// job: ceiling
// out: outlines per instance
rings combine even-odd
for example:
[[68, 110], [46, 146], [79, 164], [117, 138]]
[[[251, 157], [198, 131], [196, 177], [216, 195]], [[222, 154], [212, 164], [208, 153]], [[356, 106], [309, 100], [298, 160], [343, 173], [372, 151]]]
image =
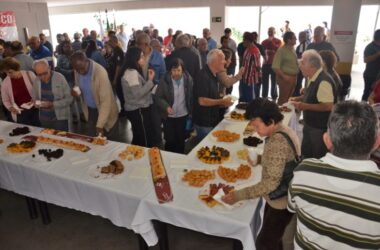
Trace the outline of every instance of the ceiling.
[[12, 2], [22, 2], [41, 3], [47, 3], [49, 8], [50, 7], [66, 6], [71, 5], [87, 4], [98, 3], [113, 2], [128, 1], [144, 1], [142, 0], [12, 0]]

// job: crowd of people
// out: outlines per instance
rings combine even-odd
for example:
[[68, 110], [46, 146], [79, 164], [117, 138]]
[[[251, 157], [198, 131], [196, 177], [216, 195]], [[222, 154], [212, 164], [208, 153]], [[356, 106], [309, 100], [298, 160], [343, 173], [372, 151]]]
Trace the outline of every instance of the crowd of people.
[[[263, 154], [259, 162], [251, 162], [252, 166], [259, 163], [263, 166], [261, 181], [256, 185], [231, 193], [222, 199], [230, 205], [240, 200], [261, 197], [266, 200], [264, 223], [256, 243], [258, 249], [280, 249], [287, 230], [291, 242], [296, 234], [295, 241], [300, 248], [309, 249], [316, 246], [328, 249], [339, 249], [333, 246], [379, 248], [379, 209], [368, 203], [380, 201], [374, 196], [380, 188], [378, 169], [368, 158], [373, 149], [378, 147], [377, 119], [373, 111], [367, 104], [344, 100], [349, 92], [335, 69], [339, 56], [334, 47], [328, 40], [328, 34], [323, 26], [299, 32], [298, 37], [291, 31], [288, 20], [282, 31], [281, 39], [276, 37], [276, 28], [270, 27], [264, 40], [259, 44], [257, 32], [245, 32], [241, 43], [236, 43], [232, 38], [232, 30], [226, 27], [220, 39], [221, 46], [212, 38], [210, 29], [204, 28], [202, 38], [170, 29], [165, 37], [160, 36], [158, 30], [151, 26], [136, 31], [129, 38], [121, 25], [118, 32], [109, 31], [105, 41], [99, 40], [97, 32], [83, 28], [83, 34], [75, 33], [73, 42], [66, 33], [56, 35], [58, 44], [54, 50], [43, 34], [30, 37], [26, 49], [20, 41], [0, 41], [2, 82], [1, 95], [5, 114], [8, 121], [68, 131], [70, 122], [86, 122], [88, 126], [86, 133], [90, 136], [105, 136], [111, 140], [120, 141], [118, 120], [125, 117], [131, 122], [133, 137], [132, 144], [148, 147], [156, 146], [172, 152], [185, 153], [185, 140], [194, 127], [198, 141], [202, 139], [222, 120], [227, 108], [233, 104], [231, 95], [234, 84], [238, 83], [239, 101], [249, 103], [246, 116], [259, 135], [267, 137]], [[380, 63], [380, 30], [376, 30], [372, 43], [365, 50], [364, 54], [367, 67], [364, 73], [365, 87], [362, 100], [372, 103], [380, 102], [380, 81], [376, 82], [379, 77]], [[289, 102], [303, 114], [303, 138], [301, 143], [293, 130], [282, 123], [283, 117], [278, 106]], [[296, 170], [288, 193], [273, 194], [280, 186], [288, 162], [296, 160], [298, 156], [320, 160], [304, 160]], [[354, 180], [364, 184], [353, 191], [348, 187]], [[296, 224], [293, 213], [297, 215], [297, 230], [289, 224]], [[329, 178], [337, 178], [336, 183], [328, 182]], [[370, 225], [355, 228], [361, 223]]]

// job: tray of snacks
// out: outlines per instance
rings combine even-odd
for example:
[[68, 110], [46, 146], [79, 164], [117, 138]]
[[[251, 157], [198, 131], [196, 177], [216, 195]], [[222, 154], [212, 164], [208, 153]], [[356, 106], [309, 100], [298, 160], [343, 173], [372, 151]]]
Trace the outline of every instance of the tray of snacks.
[[209, 164], [220, 164], [230, 159], [230, 152], [226, 149], [222, 147], [220, 147], [213, 145], [215, 146], [210, 147], [206, 146], [201, 148], [197, 151], [197, 158], [204, 163]]
[[89, 167], [88, 174], [92, 177], [97, 180], [101, 180], [118, 179], [124, 172], [125, 174], [125, 168], [122, 162], [121, 162], [117, 160], [112, 160], [111, 162], [107, 161], [98, 163], [93, 165]]
[[192, 169], [190, 170], [184, 169], [184, 173], [182, 174], [181, 181], [182, 183], [186, 183], [188, 186], [195, 187], [200, 187], [204, 186], [204, 184], [210, 181], [215, 179], [216, 175], [215, 174], [215, 170], [197, 169]]
[[36, 142], [55, 146], [59, 148], [64, 148], [72, 150], [78, 150], [76, 151], [86, 152], [90, 150], [90, 146], [89, 148], [88, 146], [83, 144], [77, 143], [71, 140], [69, 141], [52, 138], [43, 136], [39, 136], [29, 135], [22, 138], [24, 139], [32, 142]]
[[227, 143], [231, 142], [235, 142], [239, 140], [240, 139], [240, 135], [234, 132], [233, 132], [226, 130], [216, 130], [211, 133], [211, 138], [216, 142], [227, 142]]
[[48, 128], [50, 129], [44, 129], [40, 132], [43, 133], [51, 135], [54, 135], [67, 138], [79, 140], [93, 144], [98, 145], [104, 145], [108, 142], [107, 141], [105, 137], [92, 137], [84, 135], [74, 133], [63, 131], [52, 129]]

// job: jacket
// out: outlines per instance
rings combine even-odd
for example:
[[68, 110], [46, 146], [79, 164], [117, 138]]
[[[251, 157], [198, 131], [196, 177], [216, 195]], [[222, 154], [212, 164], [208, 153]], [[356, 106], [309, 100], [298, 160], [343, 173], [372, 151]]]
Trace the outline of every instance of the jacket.
[[[114, 94], [113, 93], [110, 81], [109, 82], [107, 71], [100, 65], [94, 61], [90, 60], [93, 64], [93, 69], [91, 79], [92, 84], [91, 86], [97, 109], [99, 114], [97, 122], [96, 127], [103, 128], [108, 131], [114, 126], [117, 121], [118, 117], [118, 109]], [[84, 100], [83, 96], [80, 96], [81, 106], [86, 120], [88, 120], [88, 108]], [[80, 86], [79, 78], [79, 74], [75, 70], [75, 86]]]
[[[169, 106], [172, 107], [174, 103], [174, 92], [172, 80], [170, 72], [169, 71], [161, 81], [157, 88], [157, 90], [154, 96], [154, 102], [158, 109], [162, 118], [167, 118], [168, 114], [167, 113], [167, 109]], [[193, 80], [189, 73], [183, 71], [184, 85], [186, 108], [190, 116], [192, 114], [193, 100]]]
[[[1, 95], [3, 104], [8, 110], [12, 107], [17, 107], [17, 104], [15, 103], [13, 94], [12, 85], [10, 77], [6, 77], [2, 83], [1, 88]], [[34, 81], [36, 77], [34, 73], [30, 71], [21, 71], [26, 87], [31, 97], [32, 97], [33, 81]], [[12, 113], [12, 117], [14, 121], [18, 120], [16, 115]]]
[[[70, 116], [70, 105], [73, 99], [73, 98], [70, 92], [71, 90], [68, 84], [63, 75], [58, 72], [51, 71], [51, 78], [52, 90], [54, 97], [53, 105], [55, 113], [57, 120], [68, 120]], [[42, 84], [39, 78], [35, 78], [33, 86], [32, 97], [33, 100], [41, 100], [41, 84]]]
[[123, 74], [121, 81], [123, 93], [125, 101], [124, 107], [126, 111], [132, 111], [137, 109], [149, 107], [153, 103], [152, 98], [152, 88], [155, 86], [152, 80], [145, 81], [143, 77], [137, 70], [133, 69], [127, 69]]

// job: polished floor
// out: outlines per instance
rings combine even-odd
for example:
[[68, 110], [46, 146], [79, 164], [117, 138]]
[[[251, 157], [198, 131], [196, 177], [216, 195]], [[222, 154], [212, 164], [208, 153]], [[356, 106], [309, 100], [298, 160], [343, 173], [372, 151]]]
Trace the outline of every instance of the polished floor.
[[[118, 249], [135, 250], [139, 249], [138, 237], [130, 230], [113, 225], [109, 220], [78, 211], [49, 204], [49, 208], [52, 220], [49, 225], [43, 225], [41, 218], [31, 220], [28, 213], [25, 198], [14, 193], [2, 190], [0, 190], [0, 250], [64, 250], [68, 249], [111, 250]], [[169, 246], [170, 250], [233, 250], [233, 240], [215, 237], [168, 225], [168, 232]], [[363, 83], [360, 71], [354, 71], [352, 74], [353, 83], [351, 93], [351, 99], [360, 100]], [[126, 142], [130, 142], [132, 138], [129, 122], [125, 119], [120, 119], [120, 140]], [[87, 128], [85, 123], [72, 124], [71, 130], [79, 133]], [[191, 140], [187, 145], [187, 150], [191, 149], [194, 144]], [[149, 249], [160, 250], [159, 245]]]

